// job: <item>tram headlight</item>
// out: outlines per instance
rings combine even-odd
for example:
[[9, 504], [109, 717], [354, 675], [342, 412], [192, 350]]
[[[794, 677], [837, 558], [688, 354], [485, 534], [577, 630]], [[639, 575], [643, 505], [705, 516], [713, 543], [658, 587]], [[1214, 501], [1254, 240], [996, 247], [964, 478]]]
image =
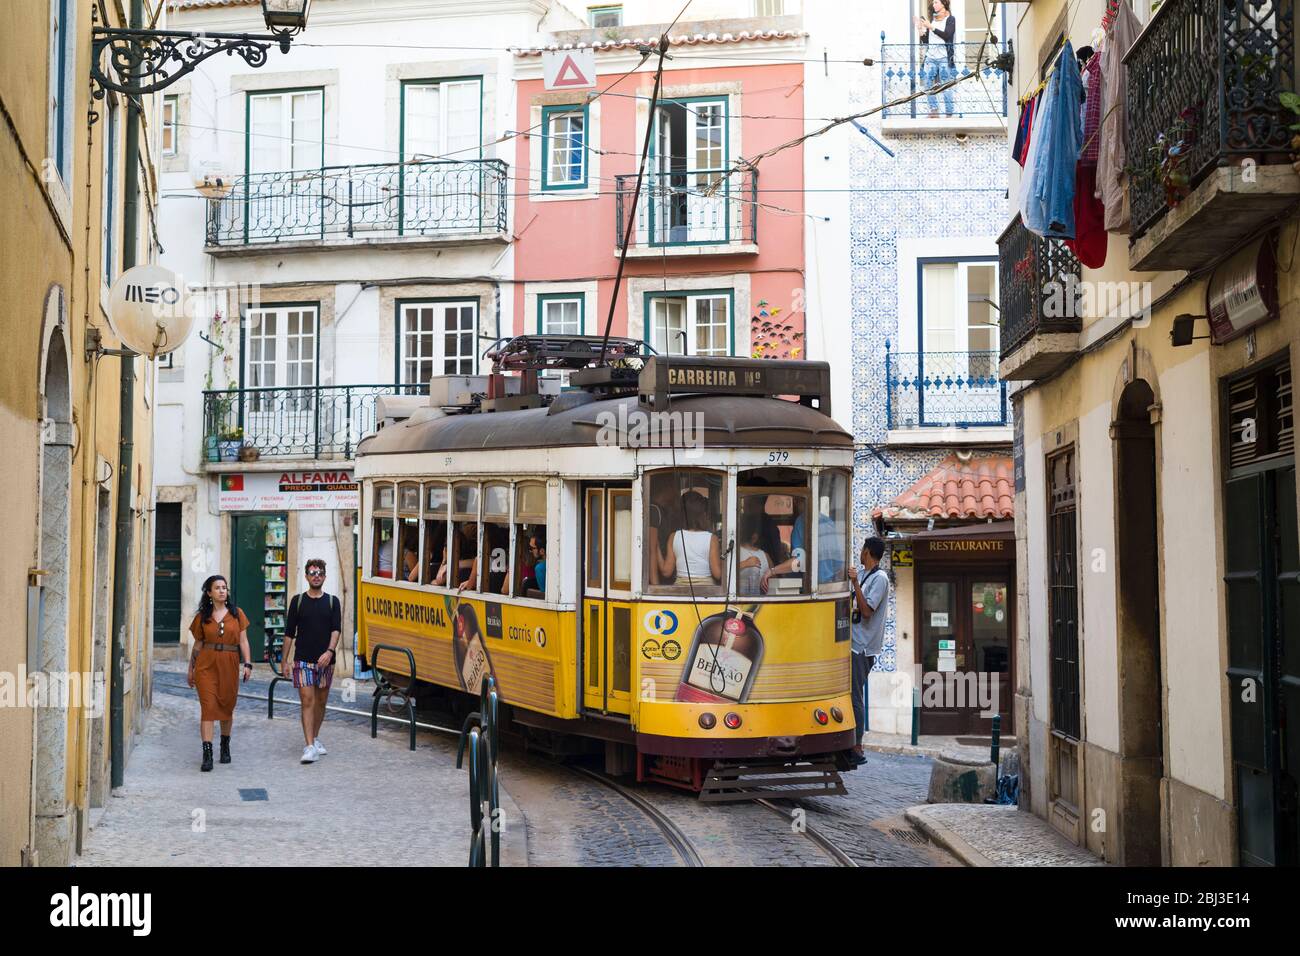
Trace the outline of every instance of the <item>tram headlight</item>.
[[705, 730], [712, 730], [716, 725], [716, 718], [714, 714], [707, 712], [699, 714], [698, 722], [700, 727]]
[[842, 723], [844, 719], [843, 711], [837, 706], [832, 706], [830, 710], [831, 717], [838, 723]]
[[829, 718], [825, 710], [821, 708], [816, 708], [813, 713], [813, 716], [817, 723], [824, 726], [827, 725]]
[[742, 718], [738, 713], [730, 712], [725, 715], [724, 720], [725, 725], [730, 729], [734, 730], [739, 728], [742, 723]]

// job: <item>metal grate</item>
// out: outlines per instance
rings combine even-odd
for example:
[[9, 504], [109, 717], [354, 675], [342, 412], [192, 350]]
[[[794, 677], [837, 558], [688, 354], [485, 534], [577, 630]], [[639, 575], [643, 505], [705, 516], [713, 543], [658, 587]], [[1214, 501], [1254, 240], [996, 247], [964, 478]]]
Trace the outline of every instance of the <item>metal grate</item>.
[[[655, 247], [731, 244], [752, 244], [757, 242], [757, 169], [746, 169], [728, 174], [727, 169], [697, 170], [682, 169], [646, 174], [643, 178], [634, 227], [629, 238], [632, 247]], [[615, 248], [622, 248], [627, 228], [627, 216], [633, 205], [637, 177], [633, 175], [615, 176]]]
[[999, 238], [999, 300], [1001, 331], [1001, 354], [1004, 359], [1034, 334], [1049, 332], [1077, 332], [1081, 329], [1082, 305], [1081, 264], [1062, 241], [1042, 239], [1029, 231], [1018, 214]]
[[[945, 58], [937, 69], [926, 65], [927, 44], [917, 42], [888, 44], [882, 42], [880, 64], [881, 71], [882, 105], [959, 77], [961, 82], [932, 98], [920, 98], [884, 109], [883, 116], [887, 118], [927, 116], [940, 110], [949, 116], [967, 117], [976, 116], [998, 117], [1007, 115], [1009, 98], [1007, 73], [989, 63], [1009, 47], [1000, 49], [996, 43], [954, 42], [952, 66]], [[985, 62], [978, 61], [982, 47]]]
[[998, 375], [998, 353], [993, 351], [902, 353], [891, 351], [886, 342], [887, 417], [889, 428], [948, 426], [1001, 426], [1011, 423], [1011, 411], [1005, 383]]
[[239, 793], [241, 801], [251, 802], [252, 801], [269, 801], [268, 791], [264, 788], [239, 788]]

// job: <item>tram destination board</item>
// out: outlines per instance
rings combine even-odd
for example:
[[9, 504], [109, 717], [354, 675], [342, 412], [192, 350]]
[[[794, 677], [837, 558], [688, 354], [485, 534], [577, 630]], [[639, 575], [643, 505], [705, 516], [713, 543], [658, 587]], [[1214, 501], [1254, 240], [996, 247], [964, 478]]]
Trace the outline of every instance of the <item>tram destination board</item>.
[[830, 415], [830, 371], [828, 362], [723, 358], [689, 356], [669, 357], [655, 356], [647, 360], [639, 375], [639, 392], [644, 397], [651, 398], [657, 407], [670, 394], [695, 393], [769, 397], [792, 396], [826, 414]]

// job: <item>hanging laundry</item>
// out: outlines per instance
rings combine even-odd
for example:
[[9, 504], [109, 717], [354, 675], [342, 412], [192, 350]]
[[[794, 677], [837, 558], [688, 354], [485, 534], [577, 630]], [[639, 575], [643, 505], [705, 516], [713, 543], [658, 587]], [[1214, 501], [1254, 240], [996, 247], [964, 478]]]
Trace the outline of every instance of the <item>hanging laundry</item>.
[[1100, 126], [1103, 82], [1101, 55], [1091, 56], [1084, 68], [1082, 80], [1085, 96], [1082, 129], [1083, 142], [1076, 169], [1076, 187], [1074, 203], [1075, 223], [1075, 239], [1065, 240], [1065, 245], [1074, 252], [1081, 264], [1089, 268], [1098, 268], [1105, 264], [1108, 246], [1108, 236], [1104, 224], [1104, 206], [1097, 194], [1098, 135]]
[[1020, 119], [1017, 126], [1017, 135], [1012, 151], [1012, 158], [1023, 168], [1027, 160], [1031, 139], [1032, 128], [1040, 97], [1035, 95], [1021, 102]]
[[1030, 156], [1020, 194], [1022, 217], [1026, 229], [1043, 238], [1073, 238], [1075, 234], [1074, 200], [1076, 184], [1076, 169], [1082, 138], [1079, 111], [1082, 89], [1079, 69], [1071, 43], [1066, 40], [1058, 58], [1055, 69], [1043, 94], [1041, 106], [1031, 135]]
[[1124, 107], [1127, 87], [1127, 76], [1122, 62], [1143, 26], [1126, 0], [1119, 0], [1113, 12], [1108, 8], [1109, 29], [1103, 49], [1102, 78], [1102, 118], [1100, 126], [1097, 189], [1105, 209], [1104, 226], [1110, 232], [1127, 232], [1130, 221], [1126, 168], [1129, 145], [1126, 141], [1126, 116]]

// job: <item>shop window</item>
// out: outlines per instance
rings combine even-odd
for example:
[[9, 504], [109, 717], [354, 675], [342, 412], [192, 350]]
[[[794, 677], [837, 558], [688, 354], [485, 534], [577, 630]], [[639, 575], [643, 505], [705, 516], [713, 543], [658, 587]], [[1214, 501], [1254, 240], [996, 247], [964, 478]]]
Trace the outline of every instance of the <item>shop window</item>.
[[722, 560], [723, 541], [726, 537], [724, 475], [719, 472], [682, 468], [657, 471], [647, 476], [650, 505], [647, 509], [647, 528], [644, 560], [647, 588], [658, 593], [717, 596], [723, 594], [725, 569]]
[[478, 563], [475, 576], [480, 591], [492, 594], [507, 594], [509, 561], [510, 527], [509, 519], [510, 485], [502, 483], [486, 484], [483, 490], [483, 543], [482, 554]]
[[817, 528], [815, 545], [817, 556], [816, 569], [818, 590], [843, 590], [847, 579], [847, 568], [851, 545], [849, 539], [849, 479], [846, 471], [824, 470], [819, 474], [817, 496], [818, 506]]
[[415, 483], [404, 483], [398, 486], [398, 499], [397, 554], [399, 558], [398, 580], [419, 582], [419, 544], [421, 487]]
[[428, 584], [433, 583], [447, 558], [446, 550], [448, 531], [449, 499], [449, 487], [445, 482], [427, 483], [424, 487], [424, 532], [421, 583]]
[[804, 518], [810, 495], [810, 476], [806, 471], [790, 468], [765, 468], [738, 472], [737, 491], [739, 503], [735, 576], [737, 593], [743, 596], [809, 594], [811, 576], [806, 555]]
[[547, 549], [546, 486], [540, 482], [520, 483], [515, 490], [515, 569], [513, 590], [514, 596], [544, 599], [548, 564]]
[[448, 562], [444, 567], [436, 583], [459, 589], [470, 588], [473, 583], [475, 566], [478, 553], [479, 487], [476, 483], [462, 483], [453, 486], [452, 505], [452, 532]]
[[394, 518], [393, 513], [395, 505], [396, 489], [392, 484], [376, 484], [373, 488], [373, 502], [371, 570], [375, 577], [393, 578]]

